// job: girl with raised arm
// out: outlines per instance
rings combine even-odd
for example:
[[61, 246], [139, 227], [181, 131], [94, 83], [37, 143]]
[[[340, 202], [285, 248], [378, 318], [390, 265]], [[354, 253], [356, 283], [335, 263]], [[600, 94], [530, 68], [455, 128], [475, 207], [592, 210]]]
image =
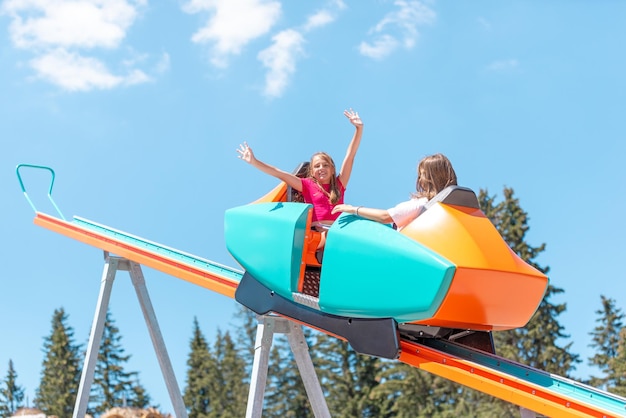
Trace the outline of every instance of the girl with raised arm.
[[268, 164], [256, 158], [250, 146], [245, 142], [237, 149], [239, 158], [265, 173], [277, 178], [302, 194], [305, 202], [313, 205], [313, 226], [320, 230], [327, 229], [338, 217], [340, 213], [333, 213], [333, 207], [344, 202], [344, 194], [350, 178], [356, 154], [360, 144], [363, 130], [363, 122], [356, 111], [350, 109], [344, 111], [344, 114], [355, 128], [355, 132], [349, 144], [339, 172], [337, 173], [334, 161], [326, 152], [319, 152], [312, 155], [307, 176], [302, 178]]

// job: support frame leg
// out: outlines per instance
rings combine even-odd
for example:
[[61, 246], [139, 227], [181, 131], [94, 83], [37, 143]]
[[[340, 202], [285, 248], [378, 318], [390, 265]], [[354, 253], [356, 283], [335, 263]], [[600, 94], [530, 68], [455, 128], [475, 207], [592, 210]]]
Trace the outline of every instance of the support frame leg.
[[137, 263], [129, 260], [129, 273], [139, 301], [157, 357], [175, 413], [176, 418], [187, 418], [188, 416], [182, 397], [167, 351], [150, 298], [147, 289], [141, 266]]
[[293, 353], [314, 414], [316, 418], [331, 418], [325, 398], [311, 358], [309, 348], [303, 333], [302, 326], [285, 319], [289, 328], [288, 338], [291, 349]]
[[275, 333], [286, 334], [312, 408], [315, 418], [331, 418], [320, 383], [317, 377], [301, 325], [295, 323], [285, 318], [272, 315], [257, 315], [258, 324], [255, 345], [255, 353], [246, 413], [246, 418], [258, 418], [262, 417], [264, 395], [266, 386], [269, 362], [269, 357]]
[[80, 418], [85, 417], [87, 410], [91, 388], [92, 385], [102, 336], [112, 287], [119, 265], [120, 258], [114, 257], [110, 257], [105, 252], [105, 263], [102, 276], [100, 290], [95, 313], [92, 324], [87, 350], [81, 375], [78, 393], [73, 414], [73, 418]]
[[100, 291], [97, 304], [80, 381], [78, 393], [72, 418], [81, 418], [86, 415], [90, 393], [93, 382], [97, 360], [113, 284], [117, 270], [128, 270], [139, 301], [167, 388], [176, 418], [189, 418], [183, 400], [166, 348], [147, 289], [141, 267], [138, 263], [119, 257], [111, 256], [105, 250], [104, 254], [105, 264], [102, 275]]

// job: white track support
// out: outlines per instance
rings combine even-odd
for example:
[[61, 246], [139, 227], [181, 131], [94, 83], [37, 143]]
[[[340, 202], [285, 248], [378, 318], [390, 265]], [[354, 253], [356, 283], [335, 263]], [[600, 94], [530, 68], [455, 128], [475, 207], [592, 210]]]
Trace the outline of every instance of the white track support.
[[119, 258], [110, 258], [105, 252], [105, 264], [102, 275], [100, 291], [95, 314], [93, 320], [85, 359], [81, 375], [79, 389], [73, 413], [73, 418], [81, 418], [86, 416], [87, 409], [90, 391], [93, 380], [104, 324], [112, 286], [119, 263]]
[[93, 322], [76, 402], [74, 411], [73, 418], [83, 418], [86, 414], [96, 364], [113, 282], [117, 271], [124, 270], [129, 272], [134, 287], [147, 325], [175, 413], [176, 418], [184, 418], [188, 417], [183, 401], [164, 342], [148, 293], [141, 267], [138, 263], [119, 257], [111, 256], [105, 250], [104, 254], [105, 264], [101, 282], [101, 287]]
[[153, 344], [175, 413], [176, 418], [187, 418], [188, 416], [175, 376], [158, 323], [149, 296], [142, 271], [140, 265], [135, 262], [129, 261], [130, 267], [129, 272], [138, 297]]
[[264, 316], [257, 316], [258, 322], [255, 346], [255, 353], [246, 413], [246, 418], [258, 418], [262, 417], [263, 402], [267, 378], [269, 357], [274, 335], [276, 333], [286, 334], [306, 390], [315, 418], [331, 418], [330, 414], [310, 356], [308, 347], [301, 326], [285, 318], [268, 315]]

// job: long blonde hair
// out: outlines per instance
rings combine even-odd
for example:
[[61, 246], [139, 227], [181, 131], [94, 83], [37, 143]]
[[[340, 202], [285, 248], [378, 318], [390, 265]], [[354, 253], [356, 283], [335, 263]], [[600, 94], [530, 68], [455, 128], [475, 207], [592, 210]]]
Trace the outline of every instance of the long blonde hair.
[[[337, 183], [337, 179], [336, 168], [335, 164], [331, 156], [324, 152], [317, 152], [311, 156], [309, 167], [309, 171], [308, 176], [316, 182], [320, 186], [321, 190], [328, 195], [329, 202], [334, 205], [338, 203], [341, 197], [341, 191]], [[313, 160], [316, 156], [320, 157], [332, 167], [332, 175], [330, 181], [330, 185], [329, 192], [326, 192], [322, 185], [314, 178], [313, 173]]]
[[413, 197], [426, 197], [429, 201], [438, 193], [448, 186], [453, 185], [457, 185], [457, 177], [451, 163], [447, 157], [441, 153], [437, 153], [423, 158], [419, 163], [417, 168], [418, 174], [416, 185], [416, 193]]

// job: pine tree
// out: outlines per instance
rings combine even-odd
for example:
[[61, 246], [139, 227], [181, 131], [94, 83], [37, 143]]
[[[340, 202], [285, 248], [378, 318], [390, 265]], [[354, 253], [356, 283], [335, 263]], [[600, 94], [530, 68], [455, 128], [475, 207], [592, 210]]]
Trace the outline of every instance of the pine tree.
[[624, 315], [619, 308], [616, 307], [614, 300], [601, 295], [601, 300], [602, 308], [595, 312], [599, 317], [595, 320], [598, 324], [593, 331], [589, 333], [592, 337], [591, 347], [596, 349], [596, 354], [587, 360], [589, 365], [598, 367], [604, 376], [602, 377], [591, 377], [589, 381], [589, 385], [605, 389], [615, 385], [611, 371], [611, 361], [617, 357], [620, 340], [620, 332], [623, 328], [623, 323]]
[[3, 382], [5, 386], [0, 389], [0, 416], [5, 417], [11, 416], [16, 410], [23, 406], [24, 394], [24, 389], [17, 384], [17, 374], [14, 368], [13, 361], [9, 360], [7, 375]]
[[125, 372], [124, 365], [130, 359], [131, 355], [124, 355], [124, 350], [121, 344], [121, 335], [112, 318], [111, 313], [107, 310], [98, 356], [91, 393], [90, 403], [93, 407], [93, 412], [100, 414], [112, 408], [125, 406], [145, 408], [151, 400], [137, 380], [138, 372]]
[[[381, 362], [379, 358], [358, 354], [345, 342], [324, 334], [319, 334], [313, 351], [316, 355], [313, 360], [319, 373], [323, 388], [328, 395], [327, 401], [332, 417], [379, 417], [385, 402], [383, 398], [377, 398], [370, 394], [378, 384], [378, 375], [381, 369]], [[324, 353], [322, 357], [319, 353]]]
[[219, 373], [218, 386], [216, 389], [217, 395], [211, 399], [211, 417], [230, 418], [237, 418], [245, 415], [248, 391], [246, 368], [246, 363], [239, 354], [229, 333], [218, 331], [218, 333], [213, 350]]
[[188, 369], [187, 370], [186, 387], [184, 393], [184, 401], [188, 411], [189, 418], [206, 418], [210, 417], [212, 396], [215, 394], [216, 381], [218, 374], [215, 361], [211, 354], [206, 340], [200, 329], [197, 318], [194, 318], [193, 327], [193, 336], [190, 343], [190, 353], [187, 362]]
[[80, 346], [74, 343], [74, 330], [66, 324], [67, 316], [63, 308], [54, 311], [52, 322], [52, 332], [44, 341], [44, 358], [40, 384], [36, 392], [34, 405], [48, 415], [55, 415], [59, 417], [70, 417], [74, 408], [80, 380], [81, 370]]
[[[224, 418], [231, 418], [245, 416], [248, 391], [246, 368], [246, 362], [239, 354], [229, 333], [223, 333], [219, 330], [212, 350], [208, 347], [195, 322], [194, 329], [194, 335], [191, 342], [192, 348], [188, 362], [187, 385], [184, 396], [191, 417]], [[193, 370], [196, 366], [199, 370]]]
[[[301, 418], [314, 417], [313, 410], [309, 401], [301, 374], [286, 336], [277, 336], [274, 340], [269, 363], [268, 380], [265, 399], [264, 414], [270, 417]], [[304, 327], [303, 332], [308, 346], [311, 347], [311, 330]]]
[[[494, 332], [494, 340], [497, 354], [513, 360], [550, 373], [566, 376], [580, 360], [578, 355], [570, 353], [571, 342], [560, 348], [556, 341], [570, 338], [564, 332], [564, 327], [558, 322], [557, 317], [566, 310], [566, 304], [553, 304], [550, 299], [564, 291], [549, 284], [546, 293], [537, 310], [525, 327], [507, 331]], [[527, 213], [521, 208], [512, 188], [503, 188], [504, 200], [496, 204], [494, 196], [489, 196], [487, 191], [480, 190], [478, 198], [482, 210], [495, 226], [512, 250], [525, 261], [544, 273], [548, 272], [550, 268], [539, 266], [535, 260], [546, 247], [545, 243], [537, 247], [530, 246], [526, 241], [526, 235], [529, 229]], [[517, 407], [495, 399], [489, 409], [499, 416], [519, 416], [519, 411]], [[470, 398], [476, 395], [471, 393]]]
[[245, 361], [246, 367], [246, 375], [250, 377], [255, 354], [256, 335], [258, 326], [257, 314], [251, 310], [240, 304], [239, 310], [235, 313], [235, 317], [241, 322], [235, 327], [237, 331], [236, 341], [240, 356]]
[[608, 389], [610, 392], [621, 396], [626, 397], [626, 326], [620, 330], [620, 337], [616, 356], [609, 361], [609, 381], [610, 383]]
[[[566, 310], [566, 303], [555, 305], [550, 302], [550, 298], [564, 291], [549, 284], [545, 295], [537, 310], [529, 322], [525, 327], [509, 331], [493, 333], [498, 354], [511, 359], [548, 372], [566, 376], [573, 369], [575, 364], [580, 362], [579, 356], [569, 352], [571, 342], [562, 347], [557, 346], [557, 340], [566, 339], [570, 336], [564, 333], [564, 327], [557, 322], [557, 317]], [[494, 197], [489, 197], [486, 191], [481, 190], [479, 194], [479, 200], [482, 210], [493, 223], [513, 251], [525, 261], [543, 273], [548, 273], [549, 268], [539, 266], [535, 260], [541, 252], [545, 251], [546, 243], [536, 247], [531, 246], [524, 240], [529, 229], [527, 213], [522, 210], [518, 200], [514, 195], [513, 189], [504, 187], [504, 200], [498, 204], [494, 206]]]
[[437, 413], [439, 403], [435, 398], [434, 388], [438, 387], [436, 381], [437, 377], [429, 373], [400, 362], [392, 361], [384, 361], [378, 376], [380, 384], [372, 390], [372, 396], [378, 399], [381, 406], [381, 417], [409, 418], [432, 417]]
[[[129, 406], [137, 408], [146, 408], [151, 402], [151, 398], [144, 387], [140, 385], [137, 379], [132, 386], [131, 391], [131, 395], [130, 399], [127, 403]], [[151, 405], [154, 409], [158, 408], [158, 405]]]

